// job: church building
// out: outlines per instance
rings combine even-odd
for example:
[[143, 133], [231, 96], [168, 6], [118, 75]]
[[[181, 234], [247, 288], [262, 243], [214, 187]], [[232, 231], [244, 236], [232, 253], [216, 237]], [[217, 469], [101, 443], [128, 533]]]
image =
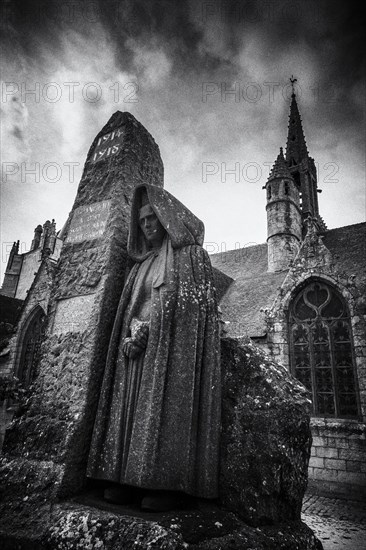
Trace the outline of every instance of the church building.
[[[310, 484], [323, 490], [347, 494], [366, 493], [366, 222], [328, 230], [319, 212], [317, 174], [314, 160], [308, 152], [296, 99], [294, 92], [291, 101], [286, 152], [280, 151], [264, 187], [267, 213], [267, 243], [211, 255], [226, 335], [235, 338], [249, 338], [278, 362], [284, 365], [310, 392], [313, 405], [312, 427], [313, 441], [309, 472]], [[36, 227], [30, 252], [19, 254], [17, 242], [13, 245], [0, 294], [0, 303], [2, 311], [0, 342], [0, 376], [16, 376], [24, 387], [28, 387], [37, 374], [37, 363], [48, 312], [48, 303], [63, 242], [63, 232], [56, 233], [55, 221]], [[5, 427], [12, 417], [13, 407], [8, 399], [0, 402], [0, 448]]]
[[313, 406], [312, 426], [313, 442], [309, 473], [310, 484], [328, 491], [344, 492], [366, 490], [366, 222], [328, 230], [319, 212], [317, 178], [315, 163], [307, 148], [295, 94], [292, 94], [285, 155], [282, 146], [265, 185], [267, 220], [267, 243], [212, 255], [211, 259], [213, 266], [231, 278], [220, 304], [227, 335], [235, 338], [248, 337], [278, 362], [287, 367], [293, 375], [305, 385], [311, 394]]

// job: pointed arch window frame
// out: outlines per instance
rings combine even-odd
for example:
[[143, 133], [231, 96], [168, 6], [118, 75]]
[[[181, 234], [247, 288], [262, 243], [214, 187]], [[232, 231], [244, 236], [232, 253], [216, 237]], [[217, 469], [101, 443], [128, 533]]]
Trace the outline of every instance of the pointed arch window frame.
[[[43, 308], [38, 303], [29, 313], [21, 327], [19, 338], [17, 344], [18, 349], [15, 366], [15, 376], [23, 383], [25, 387], [29, 386], [34, 377], [34, 372], [31, 372], [31, 365], [27, 372], [23, 372], [24, 366], [25, 356], [27, 352], [26, 348], [27, 346], [27, 339], [31, 330], [35, 323], [39, 321], [45, 325], [47, 321], [47, 316]], [[34, 364], [34, 358], [37, 362], [39, 359], [39, 354], [37, 350], [33, 349], [31, 350], [32, 358], [31, 364]], [[44, 337], [44, 334], [39, 337], [38, 344], [40, 345]]]
[[[360, 399], [354, 348], [353, 335], [350, 312], [347, 302], [340, 292], [328, 281], [312, 278], [306, 280], [301, 286], [297, 287], [292, 296], [287, 313], [288, 336], [290, 367], [291, 373], [306, 386], [312, 395], [313, 407], [313, 416], [323, 418], [346, 419], [360, 420], [361, 416]], [[353, 392], [349, 393], [354, 395], [354, 409], [352, 413], [348, 414], [344, 412], [345, 408], [342, 402], [342, 390], [339, 372], [343, 367], [337, 364], [342, 343], [335, 341], [336, 322], [343, 324], [342, 328], [347, 327], [349, 338], [345, 343], [349, 348], [350, 365], [343, 368], [344, 371], [351, 370], [353, 381]], [[294, 312], [295, 307], [300, 303], [301, 297], [313, 289], [317, 284], [323, 292], [326, 288], [329, 292], [324, 302], [317, 306], [304, 299], [302, 305], [314, 310], [314, 316], [310, 319], [300, 319]], [[308, 363], [301, 374], [301, 366], [298, 361], [300, 355], [296, 349], [293, 329], [295, 325], [304, 327], [309, 340], [299, 345], [300, 351], [304, 351], [305, 362], [308, 353]], [[330, 303], [332, 296], [336, 298], [342, 306], [342, 311], [338, 316], [322, 317], [322, 313]], [[317, 327], [324, 328], [328, 337], [329, 349], [327, 350], [325, 341], [316, 341], [316, 333]], [[333, 398], [334, 411], [331, 405], [324, 406], [326, 393], [328, 396], [328, 403], [332, 403], [329, 396]], [[322, 366], [322, 362], [326, 364], [329, 358], [330, 365]], [[318, 388], [328, 390], [323, 392]], [[330, 387], [326, 387], [330, 383]]]

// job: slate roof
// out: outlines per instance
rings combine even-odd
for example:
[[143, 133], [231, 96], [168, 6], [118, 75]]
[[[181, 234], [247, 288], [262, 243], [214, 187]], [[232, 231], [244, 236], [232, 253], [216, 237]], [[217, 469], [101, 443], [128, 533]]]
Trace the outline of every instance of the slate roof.
[[226, 274], [219, 270], [213, 267], [213, 274], [214, 282], [216, 290], [216, 294], [218, 302], [220, 302], [226, 292], [231, 284], [234, 280], [234, 279], [226, 275]]
[[323, 242], [332, 254], [338, 269], [346, 272], [350, 275], [354, 274], [359, 276], [366, 275], [366, 222], [337, 228], [326, 231]]
[[[216, 254], [210, 256], [213, 267], [235, 280], [228, 287], [220, 302], [222, 313], [222, 320], [231, 322], [227, 325], [228, 336], [239, 336], [262, 337], [266, 336], [266, 328], [262, 309], [268, 308], [273, 304], [279, 289], [289, 270], [275, 273], [267, 273], [268, 261], [267, 243]], [[347, 273], [361, 276], [366, 274], [366, 223], [362, 223], [329, 230], [325, 233], [323, 242], [332, 254], [338, 269]]]
[[266, 335], [263, 312], [259, 309], [271, 306], [286, 275], [287, 271], [276, 273], [267, 273], [268, 262], [267, 243], [221, 253], [210, 256], [212, 264], [216, 269], [235, 279], [224, 295], [220, 303], [223, 321], [230, 321], [226, 328], [228, 335], [233, 337], [246, 335], [261, 337]]

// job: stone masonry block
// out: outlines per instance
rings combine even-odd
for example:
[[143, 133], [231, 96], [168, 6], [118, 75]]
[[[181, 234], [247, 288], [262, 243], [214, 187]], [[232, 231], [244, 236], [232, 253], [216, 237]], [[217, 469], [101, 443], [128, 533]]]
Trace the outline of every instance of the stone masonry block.
[[325, 469], [338, 470], [346, 470], [346, 462], [345, 460], [331, 459], [324, 459], [324, 465]]
[[362, 439], [357, 439], [359, 440], [351, 440], [347, 443], [349, 443], [349, 449], [360, 450], [363, 454], [365, 458], [366, 455], [366, 440]]
[[361, 463], [357, 461], [353, 461], [347, 460], [346, 463], [346, 470], [349, 472], [361, 472]]
[[324, 460], [323, 458], [311, 457], [309, 462], [309, 466], [316, 468], [324, 468]]
[[366, 462], [366, 455], [364, 451], [353, 449], [339, 449], [339, 458], [348, 460], [362, 462]]
[[313, 439], [312, 443], [313, 447], [322, 447], [326, 446], [327, 442], [326, 438], [324, 437], [320, 437], [314, 436]]
[[317, 457], [330, 458], [336, 458], [334, 459], [341, 458], [347, 458], [338, 456], [339, 451], [335, 448], [327, 447], [317, 447], [316, 450], [316, 455]]
[[336, 470], [327, 470], [323, 468], [314, 468], [313, 475], [313, 479], [316, 479], [330, 481], [337, 481], [338, 479], [338, 471]]
[[344, 449], [348, 449], [350, 445], [348, 439], [344, 437], [339, 437], [341, 438], [331, 438], [334, 439], [335, 443], [333, 446], [339, 449], [343, 448]]

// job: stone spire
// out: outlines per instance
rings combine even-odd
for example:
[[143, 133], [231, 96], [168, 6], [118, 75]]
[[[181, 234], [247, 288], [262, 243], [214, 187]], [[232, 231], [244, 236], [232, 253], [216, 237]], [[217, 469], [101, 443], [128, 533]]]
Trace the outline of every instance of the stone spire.
[[275, 162], [272, 168], [269, 176], [268, 181], [269, 182], [272, 180], [279, 178], [288, 178], [292, 179], [292, 178], [291, 174], [287, 166], [283, 153], [283, 149], [284, 148], [280, 147], [280, 153], [279, 153]]
[[300, 115], [297, 104], [296, 97], [293, 88], [290, 110], [286, 151], [286, 160], [289, 166], [295, 165], [299, 165], [302, 161], [308, 157], [308, 153]]
[[41, 238], [43, 230], [43, 226], [39, 225], [35, 228], [34, 233], [34, 237], [31, 244], [31, 250], [36, 250], [40, 245]]
[[[314, 159], [310, 157], [308, 152], [299, 111], [296, 99], [294, 84], [298, 79], [291, 77], [292, 90], [290, 111], [286, 152], [286, 164], [300, 192], [300, 203], [303, 222], [309, 216], [317, 220], [318, 226], [320, 231], [324, 231], [326, 227], [319, 213], [318, 199], [317, 194], [321, 192], [317, 186], [317, 172]], [[306, 232], [306, 227], [303, 223], [303, 237]]]

